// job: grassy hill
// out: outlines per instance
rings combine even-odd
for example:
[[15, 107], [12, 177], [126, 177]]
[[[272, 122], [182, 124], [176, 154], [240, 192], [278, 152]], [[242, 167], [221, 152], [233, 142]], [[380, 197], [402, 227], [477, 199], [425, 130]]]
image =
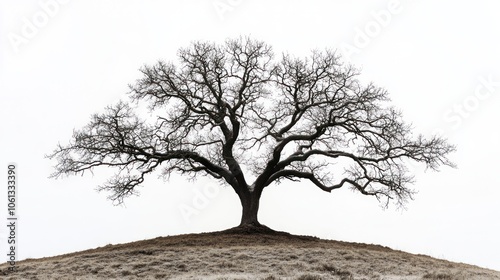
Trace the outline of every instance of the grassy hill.
[[426, 280], [449, 279], [500, 279], [500, 272], [485, 269], [475, 266], [436, 259], [422, 255], [416, 255], [394, 250], [383, 246], [323, 240], [314, 237], [296, 236], [281, 232], [248, 233], [240, 230], [229, 230], [220, 232], [162, 237], [125, 244], [111, 245], [94, 249], [59, 256], [39, 259], [29, 259], [18, 263], [18, 272], [9, 273], [7, 264], [0, 265], [0, 274], [2, 279], [221, 279], [262, 279], [271, 280], [282, 279], [305, 280], [332, 279], [420, 279]]

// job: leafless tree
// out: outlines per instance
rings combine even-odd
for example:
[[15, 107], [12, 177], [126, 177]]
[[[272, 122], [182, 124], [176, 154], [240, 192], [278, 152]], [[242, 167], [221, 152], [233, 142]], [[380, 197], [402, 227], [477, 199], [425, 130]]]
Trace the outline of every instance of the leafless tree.
[[[391, 200], [401, 205], [412, 198], [413, 191], [408, 185], [414, 180], [407, 167], [410, 161], [421, 162], [434, 171], [441, 165], [455, 166], [446, 156], [456, 148], [440, 137], [413, 136], [411, 126], [402, 122], [401, 113], [390, 106], [387, 91], [373, 84], [364, 85], [358, 80], [359, 72], [351, 66], [343, 64], [333, 51], [314, 51], [306, 59], [284, 54], [276, 58], [268, 44], [248, 38], [238, 38], [221, 44], [197, 42], [179, 51], [177, 64], [162, 62], [141, 68], [143, 77], [130, 86], [129, 102], [121, 102], [107, 108], [103, 114], [94, 114], [88, 126], [75, 131], [70, 144], [58, 146], [48, 157], [57, 160], [53, 177], [82, 173], [100, 166], [115, 167], [118, 172], [99, 189], [112, 191], [110, 198], [118, 202], [136, 192], [135, 188], [143, 183], [147, 174], [159, 169], [166, 175], [176, 172], [195, 177], [206, 175], [232, 187], [239, 197], [242, 205], [241, 227], [260, 227], [257, 216], [261, 194], [267, 186], [284, 181], [308, 181], [321, 190], [327, 192], [344, 187], [349, 187], [362, 194], [376, 197], [386, 205]], [[148, 104], [149, 118], [139, 115], [137, 108]]]

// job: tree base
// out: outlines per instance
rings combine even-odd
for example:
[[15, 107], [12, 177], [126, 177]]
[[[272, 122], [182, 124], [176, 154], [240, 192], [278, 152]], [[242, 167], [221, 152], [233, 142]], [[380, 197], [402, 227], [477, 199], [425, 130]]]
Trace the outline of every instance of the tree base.
[[276, 231], [266, 226], [259, 223], [253, 223], [249, 224], [245, 224], [222, 231], [221, 232], [221, 233], [232, 234], [259, 234], [278, 235], [291, 235], [288, 233], [284, 232]]

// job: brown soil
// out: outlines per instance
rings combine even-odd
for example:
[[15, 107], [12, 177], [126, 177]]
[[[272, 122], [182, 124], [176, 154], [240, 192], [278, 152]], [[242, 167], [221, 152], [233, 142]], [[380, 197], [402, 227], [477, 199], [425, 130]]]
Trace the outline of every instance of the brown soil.
[[383, 246], [324, 240], [313, 237], [292, 235], [287, 233], [263, 229], [258, 231], [246, 228], [235, 228], [220, 232], [163, 237], [124, 244], [112, 245], [84, 251], [53, 257], [26, 260], [17, 263], [17, 272], [8, 272], [8, 264], [0, 265], [0, 278], [5, 279], [221, 279], [264, 279], [269, 280], [282, 279], [305, 280], [330, 279], [451, 279], [500, 279], [500, 272], [485, 269], [469, 265], [450, 262], [421, 255], [415, 255], [391, 249]]

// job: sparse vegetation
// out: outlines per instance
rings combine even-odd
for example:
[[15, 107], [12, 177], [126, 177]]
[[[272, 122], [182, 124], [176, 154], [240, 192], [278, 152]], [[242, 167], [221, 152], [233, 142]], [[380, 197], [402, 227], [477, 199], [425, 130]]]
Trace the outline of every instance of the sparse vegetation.
[[453, 275], [446, 273], [426, 273], [422, 278], [422, 279], [429, 280], [465, 280], [467, 279], [459, 275]]
[[296, 236], [280, 232], [257, 234], [248, 234], [226, 231], [224, 232], [184, 235], [158, 238], [125, 244], [113, 245], [60, 256], [40, 259], [30, 259], [18, 263], [18, 273], [8, 273], [8, 264], [0, 264], [0, 278], [6, 279], [167, 279], [251, 280], [316, 280], [323, 279], [346, 280], [400, 280], [466, 280], [473, 279], [500, 280], [500, 272], [484, 269], [470, 265], [454, 263], [421, 255], [414, 255], [381, 246], [322, 240], [314, 237]]
[[319, 267], [319, 271], [327, 272], [331, 274], [332, 275], [339, 276], [341, 280], [348, 280], [353, 279], [352, 276], [351, 272], [340, 269], [335, 267], [335, 266], [328, 264], [324, 264]]
[[301, 275], [301, 276], [296, 279], [298, 280], [323, 280], [320, 276], [316, 275], [308, 274], [304, 274], [306, 275]]

